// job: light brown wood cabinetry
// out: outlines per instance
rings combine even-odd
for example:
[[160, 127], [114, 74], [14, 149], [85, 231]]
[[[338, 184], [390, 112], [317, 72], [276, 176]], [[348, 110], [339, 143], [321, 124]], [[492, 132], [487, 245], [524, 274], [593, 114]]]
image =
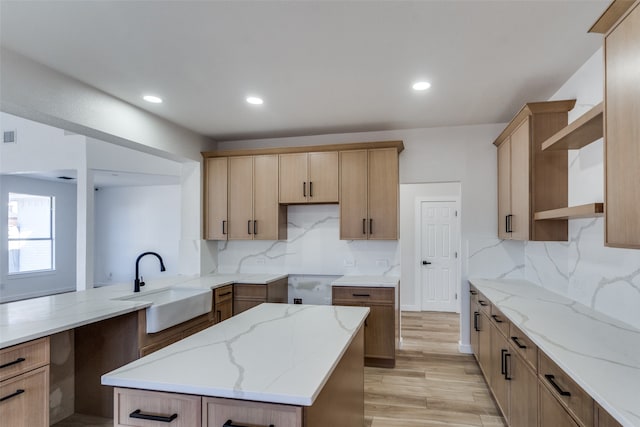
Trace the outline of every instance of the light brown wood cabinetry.
[[168, 393], [121, 388], [114, 388], [114, 427], [149, 427], [170, 425], [174, 427], [200, 427], [202, 423], [201, 397], [174, 393]]
[[531, 367], [520, 355], [515, 349], [512, 342], [511, 347], [506, 360], [506, 370], [509, 383], [509, 393], [510, 397], [509, 408], [509, 425], [516, 427], [521, 426], [537, 426], [538, 414], [538, 379], [535, 372]]
[[490, 328], [491, 357], [488, 381], [496, 401], [506, 420], [509, 421], [509, 387], [508, 378], [506, 370], [507, 357], [509, 354], [509, 346], [506, 339], [493, 324]]
[[364, 287], [332, 286], [332, 305], [361, 306], [369, 307], [370, 311], [365, 323], [365, 366], [395, 367], [395, 354], [397, 335], [398, 312], [396, 305], [394, 288], [380, 287]]
[[19, 427], [48, 427], [49, 423], [49, 337], [39, 339], [0, 350], [0, 423], [3, 425]]
[[479, 352], [477, 355], [479, 365], [484, 374], [485, 378], [488, 378], [491, 371], [491, 330], [489, 317], [481, 310], [477, 322], [478, 330], [478, 342]]
[[398, 193], [399, 189], [398, 152], [395, 148], [380, 149], [340, 151], [340, 238], [344, 240], [367, 239], [398, 240]]
[[284, 278], [265, 284], [247, 284], [237, 283], [233, 285], [233, 314], [236, 315], [265, 302], [272, 303], [288, 303], [288, 279]]
[[228, 205], [228, 239], [237, 240], [273, 240], [286, 239], [286, 207], [278, 204], [278, 155], [266, 155], [264, 156], [252, 156], [232, 157], [228, 158], [228, 186], [229, 190]]
[[285, 204], [318, 203], [338, 203], [338, 151], [329, 151], [327, 152], [292, 153], [279, 155], [279, 202]]
[[558, 401], [551, 393], [547, 387], [540, 385], [539, 388], [539, 422], [540, 427], [578, 427], [578, 425]]
[[155, 333], [146, 333], [146, 310], [138, 310], [138, 336], [139, 356], [142, 357], [176, 342], [213, 325], [214, 323], [214, 313], [209, 312], [179, 324]]
[[205, 159], [204, 178], [204, 207], [205, 217], [204, 231], [206, 240], [227, 240], [228, 233], [227, 229], [228, 221], [227, 214], [228, 192], [228, 182], [227, 178], [228, 172], [228, 159], [224, 157], [213, 158]]
[[275, 404], [256, 402], [248, 402], [230, 399], [214, 398], [205, 397], [203, 400], [203, 423], [204, 427], [221, 427], [230, 419], [234, 425], [240, 425], [244, 426], [251, 425], [267, 426], [271, 425], [280, 427], [299, 427], [303, 426], [303, 412], [302, 407], [296, 406]]
[[599, 405], [595, 403], [594, 414], [594, 427], [621, 427], [621, 424], [617, 422], [614, 418]]
[[478, 319], [480, 315], [477, 299], [478, 292], [475, 288], [471, 287], [470, 292], [469, 328], [470, 332], [470, 343], [472, 350], [473, 355], [478, 359], [479, 347], [479, 330]]
[[558, 131], [567, 125], [567, 112], [575, 105], [575, 100], [532, 103], [526, 104], [500, 135], [494, 143], [498, 148], [498, 236], [503, 239], [555, 241], [568, 240], [568, 226], [566, 220], [550, 221], [532, 221], [535, 212], [566, 207], [568, 200], [567, 178], [568, 174], [567, 151], [542, 151], [542, 143]]
[[218, 323], [232, 317], [233, 313], [233, 285], [227, 285], [222, 287], [214, 289], [214, 308], [213, 312], [214, 316], [214, 322]]

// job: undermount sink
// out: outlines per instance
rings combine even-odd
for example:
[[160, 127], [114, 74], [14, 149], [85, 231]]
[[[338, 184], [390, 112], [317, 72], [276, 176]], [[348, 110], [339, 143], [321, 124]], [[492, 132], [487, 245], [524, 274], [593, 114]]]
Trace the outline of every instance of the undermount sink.
[[157, 291], [152, 291], [125, 297], [117, 298], [119, 300], [152, 302], [152, 305], [146, 308], [146, 333], [155, 333], [184, 322], [201, 315], [210, 312], [212, 305], [212, 292], [209, 290], [185, 288], [170, 288]]

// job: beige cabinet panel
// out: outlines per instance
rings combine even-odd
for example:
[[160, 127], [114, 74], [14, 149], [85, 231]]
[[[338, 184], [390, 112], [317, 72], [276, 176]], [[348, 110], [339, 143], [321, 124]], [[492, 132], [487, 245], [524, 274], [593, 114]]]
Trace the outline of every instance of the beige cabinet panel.
[[530, 227], [530, 192], [529, 179], [530, 173], [529, 164], [530, 160], [529, 153], [529, 120], [527, 119], [515, 130], [510, 139], [511, 151], [511, 210], [512, 214], [511, 225], [512, 239], [519, 240], [528, 240]]
[[279, 175], [279, 203], [305, 203], [307, 200], [308, 188], [307, 169], [308, 159], [307, 153], [289, 153], [289, 154], [279, 154], [279, 164], [280, 168]]
[[497, 328], [492, 325], [490, 327], [491, 355], [491, 365], [489, 379], [489, 383], [495, 398], [506, 419], [509, 420], [509, 384], [506, 378], [506, 356], [509, 352], [509, 347], [507, 341], [501, 334]]
[[227, 185], [228, 159], [224, 157], [206, 159], [205, 170], [205, 190], [204, 194], [205, 212], [205, 239], [210, 240], [227, 240], [227, 196], [228, 192]]
[[519, 355], [513, 352], [509, 352], [506, 365], [507, 375], [509, 379], [510, 392], [509, 425], [514, 427], [527, 426], [537, 426], [538, 412], [538, 380], [536, 375], [529, 367], [528, 363], [523, 360]]
[[368, 227], [369, 239], [398, 240], [398, 193], [399, 189], [398, 180], [398, 157], [397, 150], [392, 149], [381, 149], [369, 150], [368, 155], [368, 202], [369, 222]]
[[246, 157], [230, 157], [228, 160], [228, 186], [229, 190], [228, 205], [228, 238], [235, 240], [252, 240], [253, 214], [253, 157], [248, 156]]
[[511, 213], [511, 144], [509, 138], [503, 144], [498, 147], [498, 237], [501, 239], [507, 239], [511, 238], [511, 233], [509, 230], [509, 216]]
[[640, 123], [640, 74], [638, 70], [638, 58], [640, 58], [640, 8], [637, 3], [629, 14], [625, 17], [605, 39], [605, 183], [605, 220], [606, 224], [605, 241], [607, 246], [630, 248], [640, 248]]
[[203, 400], [203, 425], [206, 427], [221, 427], [230, 419], [234, 425], [243, 426], [266, 426], [273, 425], [279, 427], [303, 427], [303, 420], [302, 407], [296, 406], [267, 403], [243, 401], [227, 399], [205, 397]]
[[253, 220], [252, 235], [255, 240], [277, 240], [279, 237], [279, 222], [280, 206], [278, 202], [278, 155], [254, 156], [253, 208]]
[[539, 427], [578, 427], [578, 425], [569, 414], [555, 398], [547, 388], [543, 384], [539, 383]]
[[308, 201], [311, 203], [337, 203], [339, 199], [338, 174], [338, 152], [316, 152], [308, 153]]
[[367, 223], [368, 217], [367, 202], [368, 169], [368, 156], [366, 150], [340, 151], [340, 239], [345, 240], [358, 240], [367, 239], [368, 233]]
[[479, 351], [478, 362], [480, 367], [484, 374], [485, 378], [489, 381], [491, 369], [491, 328], [489, 318], [481, 309], [477, 322], [479, 331], [478, 335], [479, 347]]
[[[145, 427], [170, 425], [174, 427], [200, 427], [202, 422], [201, 403], [202, 398], [198, 396], [121, 388], [114, 388], [114, 427]], [[148, 420], [149, 416], [164, 417], [167, 421], [158, 421]]]
[[49, 366], [47, 365], [31, 371], [1, 382], [0, 385], [0, 396], [3, 400], [0, 403], [0, 424], [4, 426], [19, 427], [49, 427]]

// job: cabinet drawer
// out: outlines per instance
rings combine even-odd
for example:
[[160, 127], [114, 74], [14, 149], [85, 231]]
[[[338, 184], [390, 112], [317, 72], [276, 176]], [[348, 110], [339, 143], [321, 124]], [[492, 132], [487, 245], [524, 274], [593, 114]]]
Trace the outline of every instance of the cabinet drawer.
[[279, 427], [302, 427], [302, 408], [295, 406], [235, 400], [231, 399], [213, 398], [205, 397], [203, 400], [203, 409], [202, 413], [203, 423], [204, 427], [222, 427], [228, 420], [232, 421], [233, 425], [266, 427], [273, 425]]
[[352, 287], [332, 286], [333, 303], [343, 301], [351, 303], [354, 302], [365, 303], [373, 303], [394, 304], [395, 288], [377, 287]]
[[248, 299], [252, 299], [266, 301], [267, 295], [267, 285], [241, 284], [234, 284], [233, 287], [234, 297], [237, 298]]
[[489, 301], [482, 293], [478, 291], [477, 298], [477, 302], [480, 308], [480, 311], [484, 313], [488, 316], [492, 315], [491, 314], [491, 305]]
[[478, 301], [478, 297], [479, 293], [477, 289], [472, 285], [470, 285], [470, 291], [469, 289], [470, 297], [470, 306], [472, 306], [477, 305]]
[[201, 397], [197, 396], [119, 388], [114, 388], [114, 427], [133, 426], [148, 427], [155, 426], [190, 427], [201, 427]]
[[0, 403], [0, 424], [4, 426], [19, 427], [49, 427], [49, 366], [44, 366], [21, 375], [4, 381], [0, 385], [0, 398], [3, 399]]
[[233, 298], [233, 285], [228, 285], [218, 288], [214, 289], [214, 298], [215, 304], [218, 304], [225, 301], [230, 300]]
[[10, 347], [0, 350], [0, 381], [13, 377], [41, 366], [49, 364], [49, 338], [46, 337]]
[[526, 362], [537, 372], [538, 362], [537, 364], [538, 356], [538, 348], [520, 329], [513, 324], [510, 324], [509, 340], [511, 345], [515, 352], [519, 353]]
[[498, 308], [493, 305], [491, 305], [490, 313], [491, 321], [498, 329], [503, 335], [508, 336], [509, 334], [509, 328], [510, 322], [507, 318]]
[[592, 398], [582, 389], [560, 368], [544, 353], [540, 350], [539, 355], [539, 369], [538, 369], [540, 380], [550, 391], [568, 410], [573, 416], [583, 424], [587, 426], [593, 425], [593, 419], [594, 403]]

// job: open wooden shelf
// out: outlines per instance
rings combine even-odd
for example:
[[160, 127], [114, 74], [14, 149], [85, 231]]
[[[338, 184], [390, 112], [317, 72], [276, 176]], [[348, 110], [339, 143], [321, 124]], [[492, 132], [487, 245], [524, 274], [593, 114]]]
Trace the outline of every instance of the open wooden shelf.
[[603, 103], [599, 103], [583, 115], [549, 138], [542, 145], [542, 150], [556, 150], [579, 149], [603, 137]]
[[588, 204], [537, 212], [534, 215], [534, 220], [557, 220], [581, 218], [586, 218], [603, 216], [604, 210], [604, 203], [592, 203]]

